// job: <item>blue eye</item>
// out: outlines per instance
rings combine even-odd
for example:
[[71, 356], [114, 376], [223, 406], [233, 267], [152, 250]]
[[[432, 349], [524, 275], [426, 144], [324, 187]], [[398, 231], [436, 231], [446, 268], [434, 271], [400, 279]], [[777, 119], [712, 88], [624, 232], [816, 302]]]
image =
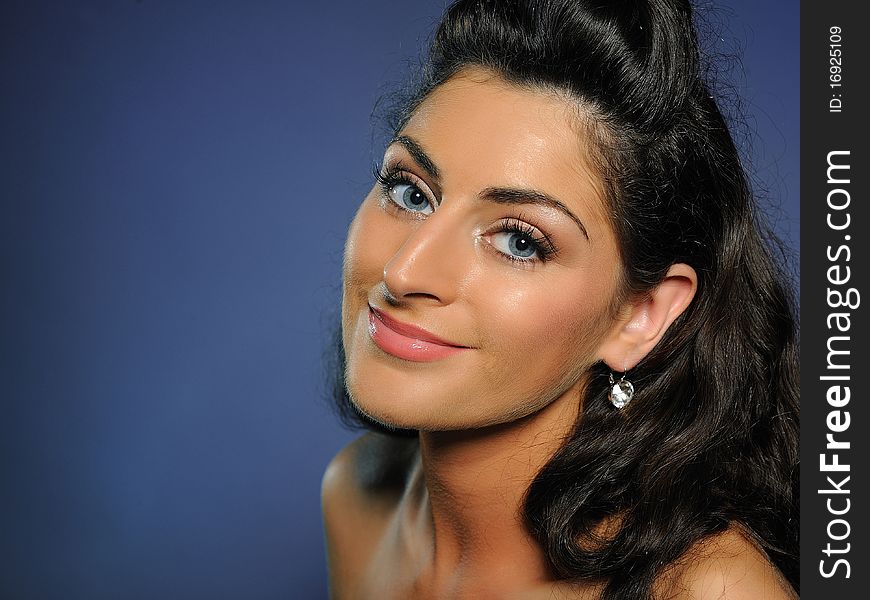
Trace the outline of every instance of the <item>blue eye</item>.
[[504, 231], [492, 235], [492, 243], [495, 248], [501, 252], [512, 257], [523, 259], [533, 259], [538, 253], [538, 245], [534, 239], [528, 234], [524, 232], [510, 231]]
[[433, 211], [433, 207], [427, 198], [417, 186], [409, 183], [394, 183], [388, 190], [388, 194], [391, 200], [402, 208], [414, 212], [424, 214], [431, 214]]
[[511, 218], [497, 225], [498, 229], [486, 237], [493, 248], [506, 258], [517, 263], [522, 263], [526, 266], [549, 261], [557, 254], [558, 250], [549, 236], [544, 232], [519, 219]]

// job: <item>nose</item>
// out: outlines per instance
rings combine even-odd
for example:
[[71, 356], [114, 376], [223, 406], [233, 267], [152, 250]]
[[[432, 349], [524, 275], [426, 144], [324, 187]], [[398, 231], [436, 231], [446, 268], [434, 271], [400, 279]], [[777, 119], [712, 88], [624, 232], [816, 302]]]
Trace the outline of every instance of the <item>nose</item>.
[[464, 232], [460, 221], [443, 209], [434, 213], [414, 229], [384, 267], [383, 280], [389, 294], [398, 301], [422, 300], [439, 304], [449, 304], [455, 301], [458, 292], [469, 271], [469, 257], [473, 247], [473, 239]]

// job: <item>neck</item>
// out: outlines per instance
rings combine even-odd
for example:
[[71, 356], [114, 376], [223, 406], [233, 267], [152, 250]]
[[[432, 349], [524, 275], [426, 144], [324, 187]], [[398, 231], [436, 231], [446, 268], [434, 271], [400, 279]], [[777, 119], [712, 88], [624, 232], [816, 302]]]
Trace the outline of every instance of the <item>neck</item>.
[[474, 430], [420, 433], [421, 465], [416, 484], [422, 508], [432, 516], [424, 520], [426, 531], [422, 536], [431, 542], [431, 560], [425, 569], [432, 586], [455, 593], [468, 588], [470, 581], [491, 591], [498, 583], [512, 590], [523, 584], [543, 583], [551, 579], [544, 553], [525, 526], [523, 515], [524, 497], [533, 479], [559, 448], [570, 433], [579, 413], [580, 386], [574, 386], [541, 411], [507, 424]]

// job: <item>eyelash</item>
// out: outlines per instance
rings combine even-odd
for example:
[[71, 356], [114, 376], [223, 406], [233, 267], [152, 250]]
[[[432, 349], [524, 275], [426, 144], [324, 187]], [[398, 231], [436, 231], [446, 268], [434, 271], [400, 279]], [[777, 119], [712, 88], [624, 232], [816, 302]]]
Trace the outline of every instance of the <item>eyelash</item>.
[[518, 218], [511, 218], [505, 219], [493, 233], [514, 233], [522, 235], [528, 239], [534, 248], [538, 258], [536, 259], [523, 258], [497, 251], [500, 255], [515, 263], [526, 264], [537, 261], [546, 262], [552, 259], [558, 251], [555, 245], [547, 234], [542, 232], [540, 235], [536, 235], [534, 227], [523, 221]]
[[[376, 165], [374, 168], [374, 175], [380, 186], [383, 199], [390, 204], [396, 204], [388, 197], [392, 188], [398, 185], [403, 184], [411, 185], [423, 191], [420, 187], [419, 182], [410, 176], [407, 170], [400, 162], [391, 166], [382, 168]], [[436, 205], [435, 202], [430, 199], [433, 211]], [[399, 206], [395, 208], [402, 210]]]
[[[504, 233], [515, 233], [525, 236], [532, 244], [537, 255], [536, 259], [523, 258], [508, 254], [496, 249], [498, 255], [516, 264], [527, 266], [535, 262], [546, 262], [550, 260], [558, 253], [558, 249], [549, 236], [542, 231], [540, 235], [536, 235], [536, 229], [522, 220], [522, 215], [518, 218], [507, 218], [499, 224], [498, 228], [489, 234]], [[396, 209], [411, 212], [398, 206], [389, 198], [389, 194], [394, 186], [402, 184], [412, 185], [419, 188], [418, 184], [415, 179], [409, 176], [406, 169], [401, 163], [386, 167], [374, 166], [374, 177], [378, 182], [382, 193], [383, 199]]]

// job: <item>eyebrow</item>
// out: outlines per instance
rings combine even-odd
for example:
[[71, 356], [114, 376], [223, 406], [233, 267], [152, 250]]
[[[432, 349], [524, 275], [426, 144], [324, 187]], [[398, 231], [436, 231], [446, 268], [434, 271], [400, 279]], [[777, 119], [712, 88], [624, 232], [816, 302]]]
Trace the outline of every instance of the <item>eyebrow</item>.
[[413, 139], [407, 136], [402, 135], [398, 135], [390, 142], [400, 144], [411, 155], [415, 162], [433, 178], [440, 179], [440, 173], [437, 167], [419, 144]]
[[576, 224], [587, 240], [589, 240], [589, 235], [582, 221], [560, 201], [545, 193], [536, 190], [519, 188], [502, 188], [488, 188], [482, 192], [481, 197], [493, 202], [503, 204], [534, 204], [558, 210], [566, 215]]
[[[536, 190], [521, 188], [490, 187], [484, 190], [480, 195], [482, 199], [501, 204], [535, 204], [560, 211], [572, 220], [578, 227], [586, 239], [589, 240], [588, 232], [582, 221], [562, 202], [546, 193]], [[433, 178], [437, 180], [440, 176], [440, 171], [419, 143], [412, 138], [404, 135], [398, 135], [390, 142], [400, 144], [411, 156], [415, 162]]]

